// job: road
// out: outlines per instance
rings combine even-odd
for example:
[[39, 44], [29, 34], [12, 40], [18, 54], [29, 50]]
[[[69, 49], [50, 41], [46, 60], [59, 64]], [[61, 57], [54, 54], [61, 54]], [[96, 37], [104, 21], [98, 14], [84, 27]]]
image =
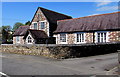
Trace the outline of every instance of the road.
[[75, 58], [68, 59], [62, 60], [49, 59], [44, 57], [38, 56], [23, 55], [15, 54], [6, 53], [2, 53], [2, 57], [1, 55], [0, 57], [2, 60], [2, 73], [9, 75], [84, 75], [93, 74], [102, 75], [106, 75], [107, 72], [111, 69], [118, 65], [118, 58], [117, 60], [118, 56], [117, 53], [108, 54], [104, 55], [94, 56], [89, 57]]

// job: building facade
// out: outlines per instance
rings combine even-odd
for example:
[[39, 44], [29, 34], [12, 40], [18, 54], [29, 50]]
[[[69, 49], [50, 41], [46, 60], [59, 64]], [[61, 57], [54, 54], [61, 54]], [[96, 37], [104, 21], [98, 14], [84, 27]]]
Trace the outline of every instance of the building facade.
[[13, 37], [13, 44], [25, 44], [25, 40], [22, 38], [24, 37], [26, 33], [29, 28], [29, 25], [25, 25], [27, 26], [21, 26], [14, 32]]
[[[73, 17], [69, 16], [53, 11], [40, 7], [38, 7], [37, 11], [35, 12], [37, 13], [35, 13], [30, 25], [29, 24], [29, 28], [25, 28], [25, 26], [23, 30], [21, 30], [21, 27], [16, 30], [13, 37], [13, 44], [36, 44], [51, 43], [46, 41], [50, 41], [54, 39], [53, 34], [54, 30], [55, 31], [57, 27], [57, 20], [70, 19]], [[45, 36], [45, 38], [43, 37], [41, 37], [41, 35]], [[37, 31], [38, 33], [38, 34], [36, 33]], [[20, 34], [23, 33], [22, 35]], [[38, 37], [40, 38], [37, 38]]]
[[95, 43], [99, 43], [116, 42], [120, 42], [120, 23], [119, 16], [120, 12], [116, 12], [112, 13], [103, 14], [91, 16], [82, 17], [78, 18], [73, 18], [70, 16], [65, 15], [57, 12], [53, 11], [40, 7], [39, 6], [32, 20], [30, 25], [26, 26], [22, 26], [17, 29], [14, 34], [13, 39], [13, 44], [50, 44], [48, 43], [52, 44], [54, 40], [55, 42], [56, 40], [56, 44], [78, 44]]
[[98, 43], [115, 42], [120, 42], [120, 26], [118, 20], [119, 22], [119, 14], [120, 12], [114, 12], [116, 13], [112, 13], [97, 15], [84, 17], [78, 18], [73, 19], [63, 20], [58, 21], [58, 26], [56, 30], [54, 35], [56, 38], [56, 44], [79, 44], [94, 43]]

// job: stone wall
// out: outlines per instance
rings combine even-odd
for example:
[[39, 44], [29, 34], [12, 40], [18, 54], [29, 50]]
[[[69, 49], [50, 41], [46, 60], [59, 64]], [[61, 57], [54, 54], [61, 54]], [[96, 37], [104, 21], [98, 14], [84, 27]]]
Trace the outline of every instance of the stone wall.
[[72, 34], [67, 34], [67, 39], [68, 37], [67, 42], [69, 44], [75, 44], [75, 34], [70, 33]]
[[109, 32], [109, 33], [108, 37], [109, 35], [109, 40], [107, 41], [112, 42], [120, 42], [120, 31], [113, 31]]
[[60, 59], [70, 58], [77, 57], [81, 57], [90, 56], [104, 54], [110, 53], [117, 52], [117, 50], [120, 50], [120, 43], [114, 43], [110, 44], [97, 44], [99, 45], [93, 44], [81, 45], [75, 46], [65, 45], [67, 46], [63, 45], [51, 45], [53, 44], [49, 45], [43, 45], [45, 44], [41, 45], [0, 45], [0, 52], [4, 52], [11, 53], [20, 54], [29, 55], [44, 56], [49, 58]]
[[4, 52], [11, 53], [19, 54], [30, 55], [43, 56], [51, 58], [59, 59], [68, 57], [70, 53], [69, 50], [69, 48], [67, 47], [54, 46], [52, 47], [42, 46], [28, 45], [27, 46], [23, 45], [24, 46], [20, 45], [1, 45], [0, 48], [0, 52]]
[[85, 42], [88, 43], [93, 43], [93, 33], [92, 32], [90, 33], [85, 33]]
[[[120, 31], [109, 31], [108, 34], [108, 42], [120, 42]], [[86, 34], [85, 32], [85, 43], [91, 43], [95, 42], [95, 33], [91, 32], [87, 32]], [[70, 33], [68, 34], [67, 35], [67, 43], [65, 44], [76, 44], [76, 34], [74, 33]], [[62, 44], [60, 41], [60, 35], [58, 34], [54, 35], [56, 36], [56, 41], [57, 39], [56, 44]], [[94, 33], [94, 37], [93, 35]], [[94, 39], [93, 40], [93, 38], [94, 38]]]
[[[32, 22], [42, 21], [47, 20], [46, 18], [40, 9], [38, 9], [34, 17]], [[40, 14], [40, 19], [38, 19], [38, 14]]]

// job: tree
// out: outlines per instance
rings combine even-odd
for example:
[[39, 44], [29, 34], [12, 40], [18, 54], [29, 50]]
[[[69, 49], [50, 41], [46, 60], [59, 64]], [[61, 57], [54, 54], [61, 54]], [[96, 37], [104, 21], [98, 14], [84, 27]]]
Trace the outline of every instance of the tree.
[[11, 31], [11, 27], [9, 26], [2, 26], [2, 41], [3, 43], [7, 43], [8, 39], [10, 40], [11, 39], [10, 36], [9, 32]]
[[31, 23], [32, 22], [28, 21], [24, 24], [26, 25], [30, 25]]
[[18, 22], [16, 23], [15, 23], [13, 27], [13, 31], [14, 31], [19, 28], [19, 27], [25, 25], [22, 23]]

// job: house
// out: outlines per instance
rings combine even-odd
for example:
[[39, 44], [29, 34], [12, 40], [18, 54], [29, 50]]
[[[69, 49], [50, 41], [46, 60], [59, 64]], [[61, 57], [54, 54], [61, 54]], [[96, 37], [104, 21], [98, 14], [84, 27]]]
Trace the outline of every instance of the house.
[[25, 44], [25, 42], [23, 38], [24, 37], [26, 33], [29, 28], [29, 25], [25, 25], [27, 26], [21, 26], [16, 30], [15, 31], [13, 35], [13, 44]]
[[53, 32], [55, 33], [54, 35], [56, 38], [56, 44], [81, 44], [92, 43], [96, 43], [113, 42], [120, 42], [120, 22], [117, 21], [120, 21], [118, 17], [119, 17], [120, 12], [113, 12], [115, 13], [99, 14], [101, 15], [88, 16], [79, 18], [75, 18], [71, 19], [60, 20], [56, 23], [58, 23], [57, 29]]
[[13, 38], [13, 44], [53, 44], [55, 40], [56, 44], [79, 44], [94, 43], [98, 43], [115, 42], [120, 42], [120, 22], [117, 21], [120, 21], [118, 17], [119, 17], [120, 12], [117, 12], [104, 14], [89, 16], [77, 18], [73, 18], [70, 16], [69, 16], [59, 13], [40, 7], [39, 6], [32, 20], [30, 25], [28, 26], [22, 26], [15, 31]]
[[[24, 28], [23, 30], [19, 29], [15, 31], [13, 39], [13, 44], [36, 44], [40, 43], [38, 44], [44, 43], [48, 43], [48, 41], [50, 41], [54, 39], [53, 36], [53, 32], [56, 30], [57, 26], [57, 20], [70, 19], [73, 17], [69, 16], [53, 11], [40, 7], [38, 7], [37, 11], [35, 12], [37, 13], [35, 13], [30, 25], [29, 26], [29, 31], [27, 27], [24, 32]], [[42, 34], [43, 36], [43, 37], [41, 36]], [[21, 28], [23, 28], [22, 26]], [[27, 28], [27, 32], [26, 30]]]
[[35, 43], [39, 44], [37, 43], [41, 44], [45, 44], [46, 42], [47, 41], [43, 41], [41, 40], [45, 40], [49, 37], [48, 36], [45, 32], [46, 31], [41, 30], [29, 29], [25, 35], [23, 39], [26, 39], [25, 43], [26, 42], [28, 44], [37, 44]]

